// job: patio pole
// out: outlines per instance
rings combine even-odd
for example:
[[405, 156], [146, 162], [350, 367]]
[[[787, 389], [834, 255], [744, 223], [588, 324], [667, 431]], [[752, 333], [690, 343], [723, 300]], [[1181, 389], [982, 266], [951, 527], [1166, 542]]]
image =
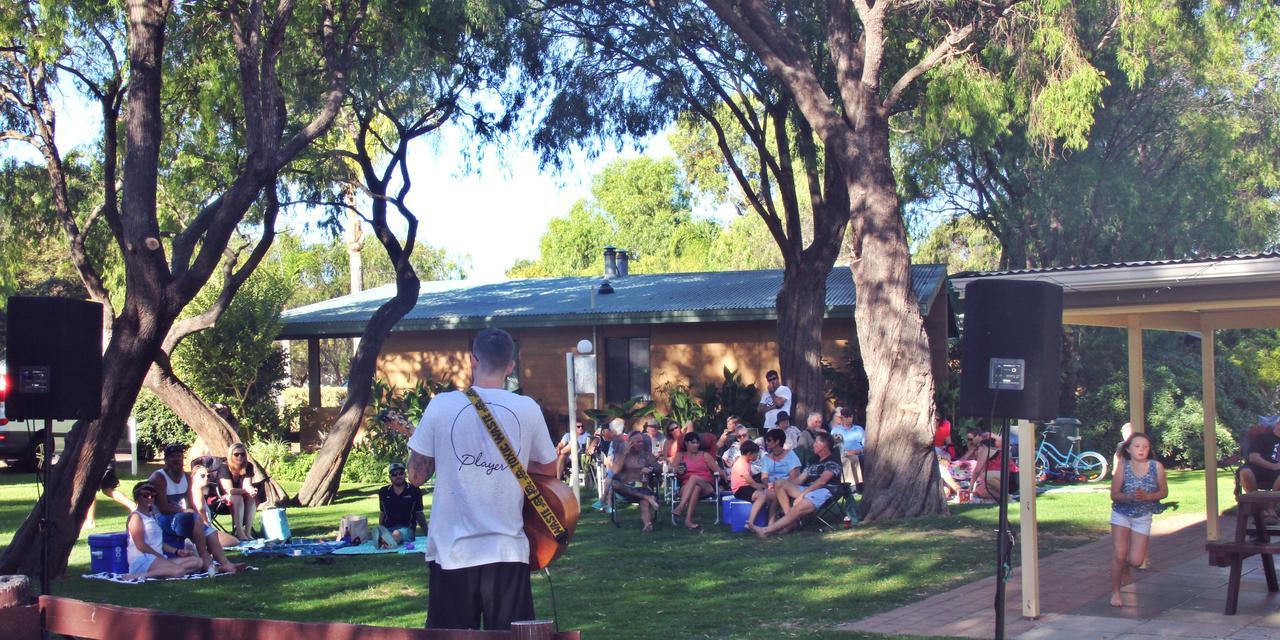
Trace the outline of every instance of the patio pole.
[[1209, 319], [1202, 317], [1201, 322], [1202, 394], [1204, 420], [1203, 440], [1204, 448], [1206, 495], [1206, 527], [1208, 540], [1215, 541], [1219, 539], [1216, 428], [1216, 382], [1214, 354], [1215, 333]]
[[1145, 408], [1142, 330], [1139, 315], [1129, 315], [1128, 320], [1127, 336], [1128, 342], [1129, 421], [1133, 432], [1146, 432], [1145, 415]]
[[1038, 560], [1038, 523], [1036, 517], [1036, 492], [1035, 461], [1037, 445], [1036, 423], [1021, 419], [1018, 423], [1019, 449], [1020, 543], [1021, 563], [1022, 617], [1034, 619], [1040, 616], [1039, 567]]
[[311, 337], [307, 339], [308, 353], [307, 369], [308, 373], [308, 403], [311, 408], [319, 408], [321, 404], [321, 375], [320, 346], [318, 337]]

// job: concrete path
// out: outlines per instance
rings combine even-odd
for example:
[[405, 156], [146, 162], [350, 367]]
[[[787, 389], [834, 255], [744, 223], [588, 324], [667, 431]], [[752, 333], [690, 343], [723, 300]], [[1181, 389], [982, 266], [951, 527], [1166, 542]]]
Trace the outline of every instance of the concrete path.
[[[1237, 615], [1223, 616], [1228, 569], [1209, 566], [1204, 546], [1206, 536], [1203, 516], [1187, 515], [1155, 520], [1148, 569], [1135, 572], [1134, 582], [1123, 588], [1124, 607], [1109, 606], [1111, 541], [1109, 536], [1079, 547], [1041, 558], [1041, 618], [1032, 621], [1021, 616], [1021, 570], [1016, 568], [1007, 584], [1005, 637], [1037, 640], [1129, 639], [1163, 637], [1257, 640], [1280, 639], [1280, 594], [1268, 594], [1257, 556], [1247, 561]], [[907, 606], [836, 627], [843, 630], [892, 634], [978, 638], [994, 638], [994, 577], [988, 577]], [[1221, 519], [1222, 538], [1233, 535], [1235, 517]]]

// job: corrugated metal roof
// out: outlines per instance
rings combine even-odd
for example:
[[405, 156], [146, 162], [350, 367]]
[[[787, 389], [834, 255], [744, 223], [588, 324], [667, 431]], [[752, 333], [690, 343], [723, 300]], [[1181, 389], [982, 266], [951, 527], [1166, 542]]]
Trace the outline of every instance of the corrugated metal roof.
[[[494, 282], [462, 281], [423, 282], [416, 306], [395, 326], [396, 331], [477, 328], [492, 325], [508, 327], [560, 326], [716, 321], [768, 320], [776, 318], [775, 300], [784, 276], [781, 270], [632, 275], [611, 281], [615, 294], [597, 295], [601, 279], [597, 276], [503, 280]], [[285, 311], [281, 338], [358, 335], [376, 309], [394, 293], [394, 284]], [[835, 266], [827, 278], [827, 317], [852, 317], [855, 294], [850, 272], [846, 266]], [[914, 265], [911, 281], [926, 314], [946, 278], [945, 265]]]
[[952, 274], [951, 279], [965, 279], [969, 278], [1063, 272], [1072, 272], [1135, 267], [1227, 262], [1274, 258], [1280, 257], [1280, 252], [1273, 250], [1256, 253], [1241, 253], [1176, 259], [1103, 263], [1087, 265], [1071, 265], [1052, 267], [998, 271], [968, 271]]

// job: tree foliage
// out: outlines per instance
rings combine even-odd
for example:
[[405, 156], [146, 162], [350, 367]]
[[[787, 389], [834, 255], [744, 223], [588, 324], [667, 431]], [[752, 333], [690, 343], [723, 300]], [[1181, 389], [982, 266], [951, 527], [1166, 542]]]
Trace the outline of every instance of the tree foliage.
[[539, 245], [539, 257], [536, 261], [519, 263], [508, 272], [512, 277], [538, 277], [572, 275], [597, 275], [601, 273], [601, 251], [606, 244], [627, 249], [632, 254], [631, 273], [654, 273], [700, 271], [714, 268], [707, 257], [722, 229], [715, 221], [695, 217], [691, 209], [691, 193], [674, 160], [643, 157], [614, 161], [593, 179], [591, 199], [577, 201], [566, 215], [551, 219]]
[[[1058, 19], [1061, 27], [1079, 35], [1078, 45], [1062, 52], [1078, 61], [1058, 74], [1058, 88], [1026, 101], [1023, 75], [1013, 68], [956, 60], [935, 70], [919, 110], [900, 116], [900, 125], [909, 134], [898, 138], [899, 168], [915, 214], [973, 218], [1002, 243], [1001, 266], [1012, 268], [1096, 263], [1120, 259], [1157, 259], [1257, 249], [1271, 244], [1280, 215], [1280, 157], [1274, 151], [1280, 141], [1280, 96], [1276, 84], [1277, 9], [1273, 2], [1139, 2], [1081, 2]], [[1075, 104], [1097, 103], [1094, 115], [1060, 107], [1065, 97]], [[1060, 145], [1043, 135], [1045, 125], [1061, 133]], [[1053, 46], [1055, 39], [1040, 33], [1032, 41]], [[1094, 124], [1078, 130], [1065, 126], [1067, 120]]]
[[[246, 430], [241, 436], [282, 438], [277, 400], [284, 383], [284, 355], [274, 342], [282, 326], [280, 315], [286, 300], [293, 290], [293, 278], [273, 265], [258, 268], [246, 282], [212, 329], [195, 333], [179, 344], [172, 355], [175, 370], [205, 402], [226, 404]], [[218, 293], [207, 289], [192, 302], [192, 311], [200, 313], [213, 303]]]

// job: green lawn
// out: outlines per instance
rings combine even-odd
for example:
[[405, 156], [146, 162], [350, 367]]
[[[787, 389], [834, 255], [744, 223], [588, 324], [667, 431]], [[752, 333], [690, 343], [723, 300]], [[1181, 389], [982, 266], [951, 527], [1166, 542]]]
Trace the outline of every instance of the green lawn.
[[[812, 530], [764, 541], [709, 525], [700, 535], [664, 523], [652, 534], [641, 533], [635, 509], [625, 510], [623, 527], [615, 529], [603, 513], [585, 513], [570, 551], [552, 567], [561, 625], [597, 638], [766, 638], [789, 637], [856, 638], [860, 635], [826, 631], [830, 626], [905, 604], [991, 573], [997, 509], [991, 505], [957, 507], [952, 516], [858, 526], [851, 530], [820, 533]], [[207, 615], [357, 623], [420, 627], [425, 617], [426, 575], [421, 556], [382, 556], [252, 560], [260, 571], [209, 580], [121, 585], [78, 578], [88, 567], [88, 544], [80, 543], [71, 556], [71, 577], [54, 582], [54, 593], [83, 599]], [[1091, 491], [1046, 493], [1038, 502], [1042, 555], [1087, 542], [1108, 532], [1109, 503], [1104, 484]], [[344, 513], [376, 515], [376, 485], [345, 486], [336, 505], [288, 511], [294, 536], [330, 537]], [[0, 469], [0, 540], [8, 541], [36, 498], [32, 475]], [[1203, 472], [1170, 472], [1171, 500], [1178, 503], [1173, 513], [1204, 513]], [[122, 531], [125, 512], [112, 502], [99, 502], [97, 532]], [[538, 614], [549, 618], [553, 611], [546, 577], [535, 574], [534, 585]], [[1230, 496], [1230, 477], [1221, 484], [1220, 496]], [[711, 514], [705, 504], [699, 511], [704, 523]], [[1016, 524], [1018, 509], [1009, 509]]]

